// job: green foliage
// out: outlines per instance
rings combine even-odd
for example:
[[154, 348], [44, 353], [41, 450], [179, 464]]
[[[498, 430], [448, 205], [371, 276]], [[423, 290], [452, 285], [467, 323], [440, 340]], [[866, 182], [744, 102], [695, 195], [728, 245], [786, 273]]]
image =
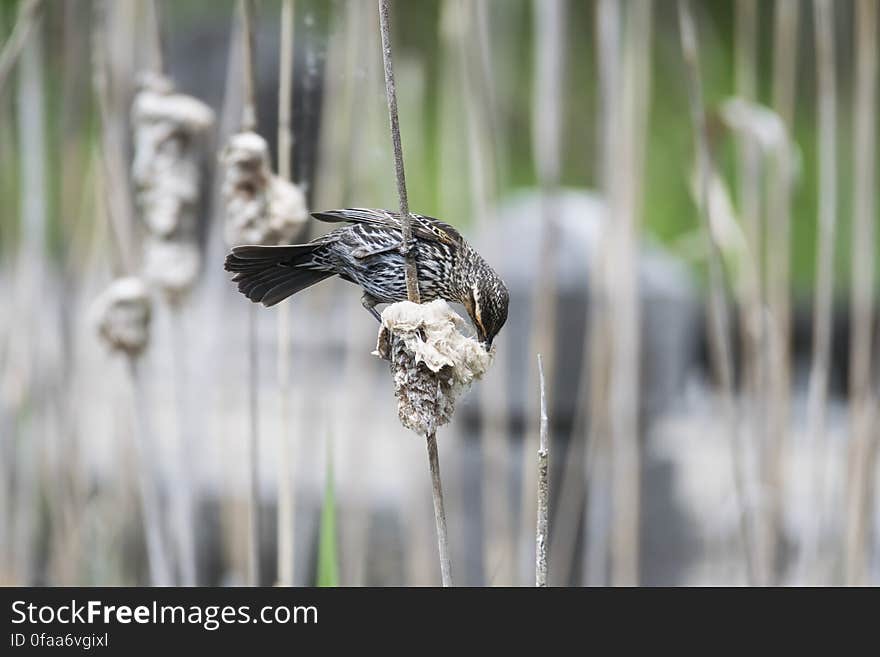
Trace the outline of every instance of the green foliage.
[[332, 458], [333, 454], [332, 442], [328, 438], [327, 461], [325, 472], [325, 487], [321, 515], [316, 581], [318, 587], [335, 587], [339, 585], [336, 522], [335, 488]]

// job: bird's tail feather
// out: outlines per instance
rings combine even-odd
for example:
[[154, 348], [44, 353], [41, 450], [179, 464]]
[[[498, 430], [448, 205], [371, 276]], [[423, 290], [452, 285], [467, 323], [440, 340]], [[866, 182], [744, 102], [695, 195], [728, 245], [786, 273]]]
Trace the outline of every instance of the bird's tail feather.
[[268, 307], [276, 304], [284, 299], [333, 275], [329, 272], [310, 268], [309, 264], [314, 251], [320, 245], [310, 244], [298, 245], [272, 246], [236, 246], [226, 258], [225, 269], [235, 274], [232, 280], [238, 283], [238, 289], [252, 301], [259, 302]]

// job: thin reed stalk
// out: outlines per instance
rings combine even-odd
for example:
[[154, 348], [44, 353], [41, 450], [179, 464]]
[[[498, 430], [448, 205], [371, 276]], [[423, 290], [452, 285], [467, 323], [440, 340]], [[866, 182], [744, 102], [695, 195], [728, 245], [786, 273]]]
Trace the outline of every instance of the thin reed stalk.
[[243, 85], [243, 99], [241, 129], [245, 131], [252, 131], [256, 129], [257, 125], [256, 98], [256, 78], [254, 56], [254, 5], [253, 0], [239, 0], [238, 7], [242, 33], [242, 63]]
[[808, 387], [807, 414], [807, 432], [812, 461], [811, 481], [813, 498], [812, 511], [805, 525], [797, 570], [800, 584], [819, 576], [815, 569], [818, 565], [826, 487], [827, 440], [826, 423], [829, 377], [830, 373], [834, 276], [834, 259], [837, 213], [837, 100], [834, 45], [834, 10], [830, 0], [814, 0], [814, 13], [818, 115], [818, 223], [816, 257], [816, 280], [813, 321], [812, 361]]
[[[195, 509], [194, 478], [192, 474], [193, 460], [191, 425], [189, 421], [191, 407], [187, 400], [189, 378], [187, 364], [188, 354], [183, 317], [183, 300], [166, 298], [166, 307], [169, 320], [169, 354], [173, 383], [177, 457], [174, 461], [171, 502], [179, 582], [183, 586], [193, 586], [197, 584], [196, 516]], [[148, 3], [148, 20], [152, 34], [151, 65], [154, 72], [161, 75], [165, 74], [165, 45], [159, 4], [161, 0], [154, 0]]]
[[[248, 558], [248, 581], [251, 586], [258, 586], [260, 582], [260, 477], [259, 402], [258, 387], [259, 383], [258, 340], [256, 306], [248, 303], [247, 328], [248, 332], [249, 398], [249, 486], [248, 503], [249, 525]], [[256, 99], [256, 77], [254, 59], [254, 13], [253, 0], [239, 0], [238, 6], [241, 29], [242, 49], [243, 99], [241, 127], [241, 131], [254, 131], [257, 126]]]
[[415, 303], [420, 303], [420, 298], [415, 256], [410, 247], [412, 240], [411, 218], [409, 210], [399, 123], [396, 88], [393, 67], [390, 30], [390, 0], [379, 0], [380, 30], [382, 44], [385, 85], [393, 150], [402, 234], [401, 252], [405, 257], [405, 269], [407, 293], [408, 299]]
[[[278, 307], [278, 372], [281, 422], [280, 455], [278, 466], [279, 491], [278, 495], [277, 540], [277, 562], [278, 584], [290, 587], [293, 583], [295, 561], [294, 526], [294, 485], [292, 464], [294, 460], [291, 431], [292, 425], [290, 398], [291, 306], [288, 302]], [[281, 15], [281, 38], [279, 72], [278, 173], [285, 180], [291, 180], [292, 114], [294, 13], [294, 0], [283, 0]]]
[[196, 519], [193, 468], [195, 461], [192, 446], [193, 437], [189, 420], [191, 406], [188, 402], [189, 380], [187, 363], [188, 354], [184, 323], [180, 304], [168, 303], [170, 356], [173, 385], [177, 456], [174, 463], [171, 501], [178, 565], [179, 583], [183, 586], [195, 586], [197, 582], [197, 568], [195, 523]]
[[162, 28], [162, 12], [160, 6], [161, 0], [152, 0], [147, 4], [148, 20], [151, 26], [152, 44], [150, 55], [152, 59], [151, 65], [153, 70], [160, 74], [164, 73], [166, 69], [165, 59], [165, 45], [164, 32]]
[[[43, 341], [48, 337], [40, 327], [46, 318], [39, 305], [27, 302], [35, 298], [41, 299], [44, 289], [50, 281], [47, 257], [49, 174], [47, 167], [46, 97], [44, 83], [44, 31], [39, 26], [25, 44], [21, 56], [21, 65], [16, 87], [17, 141], [18, 151], [21, 246], [17, 257], [14, 287], [15, 304], [4, 312], [19, 325], [11, 331], [22, 334], [14, 348], [23, 352], [18, 357], [23, 378], [37, 377], [50, 365], [46, 361]], [[45, 459], [52, 448], [45, 421], [26, 410], [27, 405], [38, 404], [38, 391], [31, 389], [23, 394], [16, 413], [25, 430], [15, 429], [12, 434], [24, 435], [24, 440], [12, 447], [17, 479], [13, 533], [13, 551], [12, 570], [21, 576], [21, 584], [32, 584], [39, 567], [34, 553], [39, 543], [39, 526], [34, 511], [45, 491], [50, 513], [60, 497], [51, 490], [55, 476], [43, 492], [41, 480], [47, 479]]]
[[791, 204], [792, 196], [791, 137], [793, 133], [797, 67], [797, 43], [800, 0], [778, 0], [775, 7], [773, 77], [773, 109], [783, 120], [788, 134], [785, 158], [776, 160], [769, 170], [766, 235], [767, 253], [767, 301], [772, 321], [768, 337], [769, 366], [766, 438], [767, 442], [765, 470], [767, 489], [767, 527], [766, 562], [769, 568], [769, 583], [775, 583], [777, 576], [774, 566], [777, 562], [782, 539], [784, 487], [784, 464], [783, 451], [788, 439], [790, 416], [791, 359], [790, 354], [791, 319], [790, 282]]
[[[741, 285], [740, 340], [742, 346], [744, 427], [748, 427], [751, 440], [742, 442], [757, 456], [758, 469], [764, 474], [766, 395], [766, 337], [764, 313], [762, 252], [763, 248], [761, 174], [761, 154], [755, 138], [746, 132], [740, 131], [737, 142], [738, 158], [737, 167], [739, 211], [746, 243], [747, 265], [754, 270], [746, 278], [754, 283]], [[757, 34], [758, 28], [756, 0], [736, 0], [735, 55], [735, 90], [738, 97], [752, 103], [757, 102]], [[762, 585], [767, 583], [769, 541], [764, 504], [757, 504], [754, 512], [757, 520], [755, 531], [755, 582]]]
[[702, 92], [699, 52], [696, 29], [688, 0], [679, 0], [678, 5], [681, 44], [686, 70], [689, 101], [695, 139], [699, 179], [699, 212], [709, 250], [708, 259], [709, 289], [709, 335], [712, 358], [719, 380], [722, 408], [723, 425], [731, 450], [731, 464], [741, 539], [745, 557], [747, 581], [751, 584], [756, 584], [754, 545], [745, 488], [744, 454], [739, 432], [739, 419], [733, 390], [733, 362], [731, 345], [729, 312], [726, 299], [722, 252], [713, 230], [712, 209], [709, 200], [709, 187], [713, 172]]
[[847, 501], [844, 538], [844, 575], [847, 585], [864, 584], [866, 547], [872, 511], [870, 479], [874, 466], [870, 448], [876, 409], [872, 410], [871, 372], [874, 301], [876, 177], [877, 57], [878, 6], [876, 0], [858, 0], [856, 7], [856, 21], [855, 58], [856, 62], [853, 146], [854, 153], [851, 312], [850, 371], [850, 440], [847, 479]]
[[[540, 243], [538, 247], [538, 270], [531, 296], [530, 353], [541, 353], [546, 362], [547, 396], [552, 407], [553, 400], [553, 383], [555, 379], [557, 308], [557, 273], [555, 265], [560, 244], [556, 215], [557, 211], [556, 196], [559, 187], [565, 40], [565, 8], [562, 0], [535, 0], [532, 6], [535, 32], [534, 55], [534, 88], [532, 102], [532, 126], [531, 135], [540, 195], [541, 218]], [[521, 582], [529, 581], [534, 555], [530, 554], [533, 530], [532, 523], [537, 495], [536, 473], [532, 467], [522, 467], [519, 555], [517, 572]], [[528, 394], [528, 436], [537, 432], [538, 411], [532, 394]], [[530, 367], [527, 382], [529, 392], [537, 387], [536, 373]], [[531, 456], [527, 441], [523, 440], [522, 463], [528, 463]]]
[[92, 35], [93, 82], [101, 126], [101, 139], [100, 146], [103, 177], [106, 181], [107, 206], [111, 221], [111, 230], [116, 246], [114, 253], [118, 259], [113, 263], [115, 273], [136, 271], [135, 240], [133, 228], [133, 211], [128, 177], [121, 173], [128, 170], [125, 160], [125, 148], [120, 121], [120, 111], [113, 105], [108, 63], [108, 14], [110, 9], [107, 0], [95, 5], [96, 14]]
[[548, 421], [544, 373], [542, 359], [539, 353], [537, 357], [540, 389], [540, 415], [539, 446], [537, 454], [538, 472], [538, 496], [536, 534], [536, 566], [535, 581], [537, 587], [546, 587], [548, 570], [547, 549], [549, 540], [548, 531], [549, 503], [550, 488], [549, 475], [549, 456]]
[[[395, 170], [402, 228], [402, 238], [401, 252], [405, 258], [405, 270], [407, 291], [409, 302], [420, 303], [415, 255], [411, 248], [411, 219], [408, 206], [402, 148], [399, 125], [398, 110], [391, 48], [390, 5], [389, 0], [379, 0], [379, 18], [383, 57], [386, 96], [389, 113], [389, 119], [395, 165]], [[426, 436], [435, 520], [438, 543], [442, 582], [444, 587], [453, 585], [448, 535], [435, 431]]]
[[[583, 475], [586, 497], [583, 514], [584, 547], [582, 565], [582, 582], [586, 585], [605, 584], [610, 532], [610, 446], [608, 438], [608, 383], [610, 376], [610, 342], [612, 333], [607, 309], [610, 305], [607, 280], [610, 275], [608, 227], [612, 222], [610, 207], [611, 185], [620, 149], [620, 109], [619, 78], [621, 74], [621, 6], [610, 0], [601, 0], [596, 7], [595, 37], [600, 100], [597, 141], [600, 146], [599, 157], [600, 187], [606, 200], [603, 208], [602, 229], [594, 249], [589, 253], [590, 271], [587, 324], [588, 328], [583, 349], [580, 378], [584, 401], [578, 414], [574, 435], [584, 434], [584, 461], [582, 469], [569, 479]], [[564, 481], [559, 508], [561, 513], [568, 497]], [[572, 560], [567, 554], [562, 556], [563, 564]], [[570, 540], [570, 553], [574, 553], [574, 540]]]
[[[761, 348], [758, 336], [761, 314], [760, 281], [761, 223], [760, 154], [757, 144], [752, 136], [741, 132], [737, 144], [737, 169], [739, 212], [748, 249], [754, 256], [756, 286], [742, 285], [742, 307], [740, 317], [743, 362], [745, 398], [752, 403], [756, 402], [760, 395], [757, 370], [761, 356]], [[735, 50], [735, 92], [737, 96], [751, 103], [757, 102], [757, 0], [736, 0]], [[752, 428], [756, 444], [760, 444], [757, 431], [757, 422], [753, 422]]]
[[650, 92], [650, 55], [652, 2], [644, 1], [629, 6], [623, 41], [623, 70], [621, 107], [623, 126], [622, 146], [619, 163], [610, 181], [613, 224], [609, 226], [615, 276], [609, 281], [610, 315], [614, 328], [611, 340], [611, 375], [609, 405], [612, 456], [612, 500], [614, 515], [612, 530], [612, 584], [630, 586], [639, 582], [639, 564], [641, 472], [641, 459], [639, 443], [640, 319], [637, 253], [642, 202], [645, 144], [647, 140], [647, 110]]
[[259, 443], [259, 406], [258, 387], [259, 383], [258, 360], [257, 310], [255, 304], [248, 304], [249, 382], [249, 472], [249, 497], [248, 501], [249, 515], [248, 578], [250, 586], [258, 586], [260, 582], [260, 476], [259, 460], [260, 456]]
[[139, 493], [145, 534], [151, 586], [173, 586], [172, 575], [166, 552], [165, 541], [163, 537], [159, 492], [155, 482], [156, 470], [156, 463], [151, 444], [151, 432], [148, 425], [149, 414], [145, 405], [146, 394], [137, 357], [132, 355], [128, 359], [129, 378], [132, 384], [134, 421], [132, 436], [138, 462], [137, 471]]

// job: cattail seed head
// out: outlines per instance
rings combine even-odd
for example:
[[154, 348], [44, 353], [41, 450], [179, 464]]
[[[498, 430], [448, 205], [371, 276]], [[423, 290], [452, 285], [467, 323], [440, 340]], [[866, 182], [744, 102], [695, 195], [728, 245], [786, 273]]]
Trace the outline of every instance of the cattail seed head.
[[291, 243], [301, 232], [308, 220], [304, 193], [298, 186], [273, 174], [270, 168], [268, 143], [261, 136], [253, 132], [243, 132], [232, 136], [222, 155], [222, 161], [226, 168], [223, 186], [223, 192], [226, 203], [226, 240], [232, 246], [247, 244], [274, 245]]
[[457, 398], [469, 388], [473, 380], [481, 378], [491, 364], [493, 352], [486, 353], [478, 341], [460, 333], [466, 322], [442, 300], [421, 304], [404, 301], [390, 305], [384, 310], [375, 355], [390, 359], [400, 420], [403, 425], [421, 435], [428, 435], [451, 420]]
[[174, 93], [171, 81], [163, 76], [151, 73], [142, 77], [140, 88], [132, 107], [135, 154], [131, 173], [136, 187], [136, 200], [141, 217], [150, 234], [146, 242], [145, 275], [174, 300], [178, 300], [192, 287], [199, 269], [200, 256], [196, 240], [198, 203], [202, 176], [201, 157], [201, 141], [214, 123], [214, 113], [207, 105], [189, 95]]
[[195, 212], [200, 193], [201, 170], [200, 161], [200, 140], [214, 124], [214, 114], [210, 107], [193, 97], [173, 92], [170, 81], [154, 74], [144, 78], [132, 106], [132, 118], [135, 154], [132, 166], [132, 177], [136, 186], [137, 202], [143, 220], [151, 234], [168, 238], [182, 231], [187, 234], [195, 232]]
[[99, 335], [111, 350], [122, 352], [130, 356], [137, 356], [145, 349], [149, 341], [149, 328], [151, 316], [151, 302], [146, 285], [137, 277], [124, 277], [115, 280], [95, 301], [92, 310]]

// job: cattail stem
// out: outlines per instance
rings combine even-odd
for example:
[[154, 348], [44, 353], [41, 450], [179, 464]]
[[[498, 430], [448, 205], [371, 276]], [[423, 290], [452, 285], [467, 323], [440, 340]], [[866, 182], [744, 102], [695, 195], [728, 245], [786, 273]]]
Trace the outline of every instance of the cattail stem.
[[426, 441], [432, 486], [432, 495], [438, 543], [442, 583], [444, 587], [451, 587], [453, 584], [446, 517], [444, 506], [444, 502], [436, 437], [436, 431], [426, 436]]
[[379, 16], [383, 58], [386, 95], [389, 113], [390, 129], [392, 141], [402, 232], [401, 252], [405, 257], [405, 273], [408, 299], [415, 303], [420, 303], [415, 255], [410, 249], [412, 239], [411, 220], [408, 203], [401, 138], [400, 132], [395, 80], [393, 68], [390, 29], [390, 0], [379, 0]]
[[[560, 243], [557, 221], [558, 205], [556, 197], [558, 190], [560, 170], [563, 77], [565, 61], [565, 4], [560, 0], [535, 0], [532, 4], [535, 34], [531, 137], [540, 192], [540, 243], [538, 247], [538, 272], [532, 290], [530, 351], [543, 354], [547, 364], [548, 396], [552, 404], [556, 355], [557, 295], [557, 260]], [[523, 468], [519, 525], [520, 547], [531, 546], [533, 509], [538, 491], [534, 468]], [[531, 581], [530, 571], [533, 555], [521, 551], [518, 560], [517, 574], [520, 582]], [[534, 433], [537, 429], [534, 423], [538, 415], [533, 396], [529, 395], [529, 425], [527, 431]], [[526, 389], [533, 390], [537, 384], [530, 368]], [[523, 462], [528, 462], [530, 455], [527, 441], [523, 441]]]
[[188, 387], [186, 339], [181, 307], [177, 304], [169, 304], [170, 328], [169, 334], [177, 429], [177, 457], [174, 469], [173, 493], [171, 502], [176, 536], [180, 584], [184, 586], [195, 586], [197, 582], [197, 560], [196, 556], [195, 519], [192, 469], [194, 464], [190, 426], [187, 420], [191, 406], [187, 403]]
[[540, 389], [540, 419], [538, 459], [538, 496], [536, 538], [536, 587], [547, 587], [548, 560], [547, 562], [549, 501], [550, 486], [549, 481], [549, 462], [548, 420], [543, 363], [539, 353], [537, 357]]
[[834, 12], [830, 0], [814, 0], [818, 112], [818, 159], [819, 165], [816, 282], [813, 322], [812, 362], [808, 386], [807, 415], [807, 429], [813, 462], [812, 481], [814, 497], [810, 518], [805, 525], [797, 571], [802, 584], [817, 560], [821, 535], [825, 485], [825, 470], [827, 445], [826, 422], [831, 346], [835, 238], [837, 217], [837, 146], [836, 109], [837, 101], [834, 46]]
[[[574, 467], [574, 459], [567, 458], [555, 518], [567, 518], [566, 506], [575, 507], [585, 491], [588, 503], [584, 504], [582, 582], [586, 585], [604, 584], [607, 567], [609, 510], [610, 445], [603, 434], [607, 434], [608, 414], [607, 396], [609, 373], [611, 326], [606, 310], [609, 306], [607, 282], [609, 267], [608, 231], [601, 231], [596, 242], [586, 255], [590, 264], [588, 309], [580, 373], [579, 399], [583, 399], [576, 417], [574, 436], [584, 435], [582, 467]], [[620, 117], [619, 79], [621, 71], [621, 5], [613, 0], [600, 0], [596, 6], [595, 39], [600, 105], [597, 138], [600, 148], [600, 187], [605, 198], [610, 198], [610, 184], [615, 172], [621, 134], [618, 124]], [[553, 549], [551, 553], [557, 566], [561, 560], [562, 568], [573, 559], [577, 534], [572, 530], [565, 545], [566, 551]], [[612, 225], [607, 202], [603, 207], [604, 225]], [[563, 533], [557, 523], [552, 546]], [[574, 487], [582, 480], [587, 490], [579, 493]], [[558, 581], [569, 582], [570, 572]]]
[[[249, 303], [247, 320], [248, 334], [249, 400], [249, 473], [248, 509], [249, 521], [248, 560], [248, 583], [252, 586], [258, 586], [260, 582], [260, 517], [259, 448], [258, 347], [256, 307]], [[241, 126], [242, 131], [255, 131], [257, 126], [256, 103], [256, 76], [254, 60], [254, 13], [253, 0], [239, 0], [238, 6], [242, 44], [243, 103]]]
[[153, 46], [152, 47], [152, 67], [155, 72], [159, 74], [164, 74], [166, 69], [165, 60], [165, 47], [164, 32], [162, 28], [162, 12], [160, 6], [161, 0], [152, 0], [148, 5], [149, 21], [152, 25]]
[[[741, 285], [740, 330], [741, 334], [744, 392], [741, 398], [745, 403], [747, 421], [743, 422], [751, 435], [751, 447], [756, 450], [761, 474], [765, 476], [765, 420], [767, 405], [767, 370], [766, 363], [767, 351], [764, 312], [762, 257], [763, 247], [761, 177], [761, 154], [754, 136], [746, 132], [740, 134], [737, 143], [737, 167], [739, 208], [749, 257], [747, 267], [753, 271], [746, 276], [749, 283]], [[757, 101], [757, 47], [758, 21], [756, 0], [737, 0], [736, 8], [735, 83], [737, 97], [753, 103]], [[767, 583], [769, 564], [766, 504], [756, 505], [755, 551], [755, 581], [759, 586]]]
[[746, 499], [743, 450], [739, 434], [739, 421], [733, 390], [733, 363], [731, 351], [729, 314], [725, 296], [725, 285], [721, 250], [713, 231], [709, 198], [709, 187], [712, 174], [712, 167], [705, 113], [703, 105], [696, 29], [688, 0], [679, 0], [678, 7], [682, 53], [686, 66], [689, 99], [696, 144], [699, 178], [699, 210], [709, 250], [708, 262], [710, 294], [709, 305], [709, 334], [713, 359], [720, 383], [723, 408], [724, 425], [730, 445], [734, 487], [737, 502], [740, 531], [745, 557], [748, 583], [756, 583], [754, 545], [748, 514], [749, 508]]
[[[292, 466], [293, 460], [290, 430], [292, 426], [290, 407], [290, 332], [291, 322], [290, 303], [279, 305], [278, 312], [278, 370], [281, 423], [281, 450], [278, 475], [279, 481], [277, 530], [277, 561], [278, 583], [283, 586], [292, 586], [294, 573], [294, 488]], [[278, 157], [279, 176], [288, 181], [291, 177], [291, 156], [292, 134], [291, 128], [294, 19], [294, 0], [284, 0], [282, 4], [279, 90]]]
[[791, 153], [791, 136], [794, 126], [799, 0], [782, 0], [776, 4], [774, 36], [773, 87], [773, 109], [784, 121], [787, 131], [786, 152], [770, 166], [770, 180], [768, 184], [767, 237], [767, 253], [774, 256], [767, 258], [767, 298], [770, 315], [773, 319], [768, 338], [769, 364], [767, 416], [767, 463], [765, 467], [769, 495], [767, 532], [768, 536], [766, 563], [771, 566], [769, 583], [774, 583], [773, 564], [777, 563], [777, 557], [781, 544], [784, 492], [784, 447], [787, 442], [790, 407], [790, 325], [791, 321], [790, 282], [791, 200], [792, 194]]
[[[411, 302], [420, 303], [415, 255], [410, 248], [411, 236], [411, 219], [408, 206], [403, 158], [393, 66], [390, 36], [390, 0], [379, 0], [379, 18], [382, 46], [386, 94], [395, 164], [395, 169], [403, 239], [401, 250], [405, 257], [405, 272], [408, 298]], [[453, 586], [447, 526], [443, 498], [442, 485], [436, 441], [436, 431], [426, 436], [438, 546], [443, 586]]]
[[134, 428], [132, 433], [135, 451], [138, 461], [137, 468], [139, 493], [147, 550], [147, 557], [150, 576], [151, 586], [169, 586], [173, 584], [163, 536], [158, 492], [155, 479], [156, 475], [155, 463], [150, 446], [150, 432], [147, 426], [148, 414], [144, 408], [145, 393], [137, 356], [128, 356], [128, 369], [133, 392]]
[[851, 435], [847, 482], [847, 506], [844, 542], [844, 571], [846, 584], [852, 585], [864, 583], [866, 540], [869, 534], [871, 513], [870, 474], [874, 467], [871, 447], [873, 427], [871, 398], [872, 328], [874, 312], [873, 286], [876, 200], [874, 186], [876, 165], [877, 63], [877, 26], [878, 8], [876, 0], [858, 0], [855, 43], [856, 65], [853, 148], [854, 153], [853, 198], [852, 288], [851, 298], [852, 318], [850, 360], [850, 413]]
[[629, 7], [623, 33], [622, 81], [620, 107], [622, 122], [621, 151], [609, 181], [612, 218], [610, 225], [610, 250], [615, 276], [608, 278], [609, 317], [614, 327], [611, 336], [609, 404], [609, 427], [611, 432], [613, 525], [612, 530], [612, 584], [634, 586], [639, 582], [641, 495], [641, 453], [639, 437], [640, 319], [638, 268], [638, 240], [642, 202], [645, 148], [648, 138], [646, 109], [650, 102], [650, 57], [652, 2], [644, 0]]
[[97, 16], [93, 22], [92, 45], [93, 83], [101, 125], [101, 163], [107, 198], [107, 205], [111, 220], [110, 224], [115, 242], [118, 259], [114, 264], [116, 273], [132, 273], [135, 269], [135, 240], [128, 177], [122, 174], [128, 169], [125, 160], [124, 145], [118, 112], [111, 105], [111, 96], [107, 46], [108, 16], [109, 7], [106, 1], [96, 5]]
[[257, 125], [256, 102], [254, 48], [254, 32], [253, 17], [254, 13], [253, 0], [240, 0], [238, 4], [242, 31], [242, 60], [243, 82], [243, 95], [242, 122], [241, 127], [243, 131], [254, 131]]
[[249, 485], [249, 519], [248, 578], [250, 586], [258, 586], [260, 582], [260, 528], [259, 515], [260, 503], [259, 462], [258, 387], [259, 381], [258, 364], [256, 304], [248, 304], [249, 379], [249, 412], [250, 426], [249, 459], [250, 470]]

